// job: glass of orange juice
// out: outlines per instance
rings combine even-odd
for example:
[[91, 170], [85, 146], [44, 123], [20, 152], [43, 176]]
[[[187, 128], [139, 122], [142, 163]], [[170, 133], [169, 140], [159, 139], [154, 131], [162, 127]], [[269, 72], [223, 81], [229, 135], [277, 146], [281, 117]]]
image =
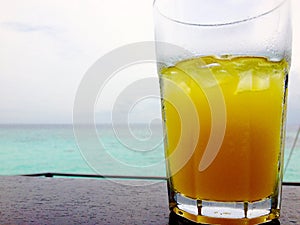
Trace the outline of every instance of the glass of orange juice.
[[170, 210], [187, 219], [198, 223], [209, 224], [259, 224], [279, 218], [280, 207], [284, 140], [288, 74], [291, 56], [291, 37], [290, 4], [288, 0], [169, 0], [155, 0], [154, 5], [155, 33], [157, 44], [156, 48], [162, 101], [162, 116], [164, 121], [166, 166], [168, 179], [169, 203]]

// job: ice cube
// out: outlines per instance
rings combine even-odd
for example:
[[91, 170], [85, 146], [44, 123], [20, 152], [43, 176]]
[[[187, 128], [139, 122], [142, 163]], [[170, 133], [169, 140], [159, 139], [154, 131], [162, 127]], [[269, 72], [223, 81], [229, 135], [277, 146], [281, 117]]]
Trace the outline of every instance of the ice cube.
[[248, 91], [260, 91], [268, 89], [270, 85], [270, 79], [268, 75], [262, 74], [256, 74], [252, 71], [254, 70], [250, 70], [240, 73], [240, 79], [237, 88], [236, 93], [238, 93]]
[[252, 89], [252, 73], [249, 71], [245, 71], [247, 72], [244, 72], [240, 74], [240, 78], [236, 92], [239, 92], [248, 91]]
[[201, 65], [200, 68], [207, 68], [218, 67], [221, 65], [218, 63], [209, 63], [211, 64]]
[[263, 76], [253, 76], [252, 85], [252, 90], [257, 91], [265, 90], [269, 88], [270, 86], [270, 77], [266, 75], [261, 75]]

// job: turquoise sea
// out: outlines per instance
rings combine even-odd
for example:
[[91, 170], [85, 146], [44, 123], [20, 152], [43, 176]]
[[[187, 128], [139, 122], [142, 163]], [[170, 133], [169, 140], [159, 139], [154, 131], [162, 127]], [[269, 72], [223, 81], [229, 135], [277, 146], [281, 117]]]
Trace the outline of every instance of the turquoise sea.
[[[91, 174], [118, 175], [165, 176], [165, 170], [163, 162], [164, 155], [163, 148], [163, 137], [161, 127], [159, 126], [135, 125], [129, 128], [125, 126], [118, 126], [113, 129], [109, 126], [105, 125], [97, 126], [97, 130], [98, 134], [96, 142], [92, 141], [88, 143], [96, 143], [83, 148], [78, 146], [76, 138], [75, 138], [72, 125], [0, 125], [0, 175], [8, 175], [50, 172]], [[298, 126], [287, 126], [286, 142], [285, 147], [285, 166], [284, 181], [296, 182], [300, 182], [300, 138], [295, 142]], [[88, 139], [83, 136], [79, 136], [79, 141]]]

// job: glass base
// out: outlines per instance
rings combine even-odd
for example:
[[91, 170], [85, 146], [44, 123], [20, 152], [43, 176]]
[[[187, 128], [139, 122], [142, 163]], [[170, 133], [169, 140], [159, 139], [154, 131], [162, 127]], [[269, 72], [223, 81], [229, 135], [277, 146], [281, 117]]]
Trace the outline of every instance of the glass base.
[[277, 205], [272, 202], [272, 198], [267, 198], [259, 201], [251, 202], [221, 202], [193, 199], [187, 197], [180, 194], [181, 193], [175, 193], [174, 198], [176, 203], [171, 203], [170, 208], [178, 215], [188, 219], [197, 223], [208, 224], [245, 225], [259, 224], [271, 221], [271, 220], [279, 218], [280, 211], [276, 206], [275, 210], [272, 206]]

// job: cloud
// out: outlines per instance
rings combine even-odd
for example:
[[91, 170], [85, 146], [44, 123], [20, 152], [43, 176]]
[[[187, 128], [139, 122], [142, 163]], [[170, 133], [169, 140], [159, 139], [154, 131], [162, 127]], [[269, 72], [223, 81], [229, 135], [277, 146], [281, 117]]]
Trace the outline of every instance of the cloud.
[[13, 31], [20, 32], [39, 32], [54, 33], [58, 32], [58, 29], [54, 28], [54, 27], [38, 25], [28, 24], [27, 23], [8, 21], [10, 22], [1, 22], [0, 25], [5, 28], [9, 29]]
[[80, 81], [87, 70], [101, 56], [118, 47], [132, 42], [153, 39], [153, 33], [151, 0], [131, 0], [124, 2], [117, 0], [105, 0], [101, 1], [89, 0], [83, 1], [79, 0], [69, 1], [47, 0], [42, 1], [36, 0], [21, 1], [17, 0], [12, 0], [1, 5], [0, 26], [0, 123], [50, 123], [63, 122], [68, 123], [72, 122], [72, 114], [74, 98]]

